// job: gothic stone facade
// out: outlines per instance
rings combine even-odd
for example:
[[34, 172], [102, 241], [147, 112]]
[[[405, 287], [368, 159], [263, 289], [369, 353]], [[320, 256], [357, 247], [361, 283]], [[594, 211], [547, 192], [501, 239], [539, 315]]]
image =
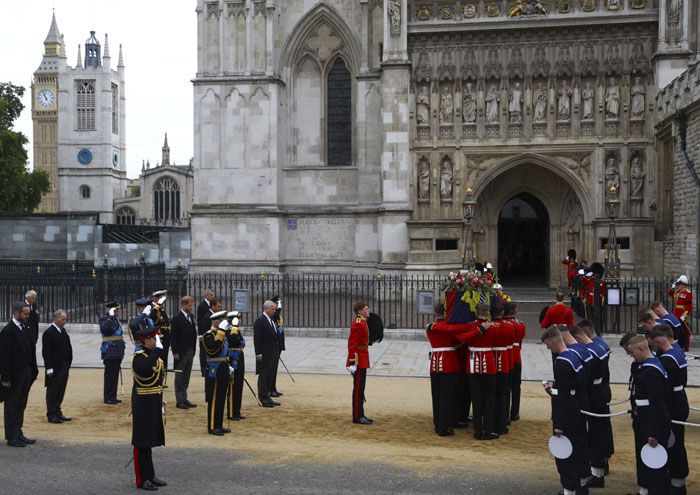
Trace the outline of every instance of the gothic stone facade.
[[465, 189], [471, 186], [477, 198], [475, 252], [480, 259], [499, 259], [498, 219], [505, 202], [525, 192], [541, 200], [547, 215], [548, 284], [561, 283], [560, 256], [573, 246], [587, 260], [601, 259], [609, 225], [605, 216], [605, 192], [614, 184], [624, 204], [616, 233], [630, 242], [622, 252], [623, 272], [650, 273], [658, 268], [652, 257], [662, 251], [654, 235], [657, 203], [654, 98], [659, 83], [679, 75], [697, 50], [697, 26], [686, 2], [642, 0], [521, 1], [501, 0], [327, 0], [198, 0], [198, 65], [194, 88], [195, 140], [195, 194], [192, 218], [192, 266], [194, 270], [293, 271], [442, 271], [460, 264], [463, 244], [462, 200]]

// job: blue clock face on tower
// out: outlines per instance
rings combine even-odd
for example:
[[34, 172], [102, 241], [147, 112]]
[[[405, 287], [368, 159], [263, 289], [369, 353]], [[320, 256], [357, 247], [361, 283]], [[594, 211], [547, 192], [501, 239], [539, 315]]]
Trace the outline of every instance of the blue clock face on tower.
[[93, 156], [91, 150], [90, 150], [86, 148], [83, 148], [78, 151], [77, 157], [79, 162], [84, 165], [88, 165], [92, 160]]

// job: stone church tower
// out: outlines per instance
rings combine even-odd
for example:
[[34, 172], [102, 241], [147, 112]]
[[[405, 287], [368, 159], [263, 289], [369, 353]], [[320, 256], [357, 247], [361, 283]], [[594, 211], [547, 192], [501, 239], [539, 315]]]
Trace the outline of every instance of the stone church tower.
[[40, 67], [35, 71], [32, 89], [32, 113], [34, 124], [34, 167], [48, 171], [53, 189], [43, 200], [38, 210], [44, 212], [99, 212], [101, 222], [113, 222], [113, 200], [123, 197], [126, 187], [124, 67], [120, 45], [117, 70], [112, 70], [107, 35], [103, 48], [92, 31], [85, 45], [84, 62], [79, 45], [76, 66], [68, 67], [63, 37], [59, 31], [54, 13], [49, 33], [44, 43], [44, 54]]
[[662, 191], [658, 190], [654, 131], [654, 98], [658, 87], [685, 70], [698, 51], [697, 4], [673, 0], [197, 0], [198, 64], [194, 88], [195, 144], [195, 195], [192, 218], [192, 269], [199, 270], [351, 272], [398, 271], [440, 272], [460, 266], [464, 245], [462, 203], [468, 187], [477, 202], [474, 223], [476, 257], [494, 262], [503, 278], [527, 273], [531, 282], [553, 285], [561, 283], [560, 258], [572, 247], [587, 261], [602, 261], [608, 229], [605, 207], [606, 194], [613, 185], [623, 206], [617, 229], [624, 273], [653, 273], [662, 244], [655, 236]]

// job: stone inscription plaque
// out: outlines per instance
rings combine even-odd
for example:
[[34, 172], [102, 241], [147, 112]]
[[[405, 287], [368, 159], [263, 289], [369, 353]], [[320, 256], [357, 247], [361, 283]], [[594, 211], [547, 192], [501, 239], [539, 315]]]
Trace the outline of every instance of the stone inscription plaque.
[[285, 258], [290, 259], [321, 260], [354, 260], [355, 246], [355, 221], [351, 218], [298, 218], [288, 220], [286, 232], [286, 249]]

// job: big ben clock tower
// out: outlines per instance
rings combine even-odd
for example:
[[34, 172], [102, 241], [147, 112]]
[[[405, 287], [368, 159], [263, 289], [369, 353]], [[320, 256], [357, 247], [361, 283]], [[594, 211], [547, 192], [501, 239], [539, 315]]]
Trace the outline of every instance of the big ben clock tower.
[[51, 182], [51, 190], [43, 198], [38, 211], [47, 213], [64, 212], [98, 213], [100, 222], [109, 223], [113, 222], [114, 200], [124, 197], [126, 189], [125, 95], [124, 65], [120, 46], [117, 70], [112, 70], [107, 34], [102, 45], [91, 30], [84, 47], [84, 62], [79, 45], [76, 64], [73, 68], [67, 64], [64, 42], [54, 14], [48, 34], [44, 42], [44, 51], [41, 64], [35, 72], [32, 87], [32, 109], [34, 140], [34, 159], [35, 169], [47, 171]]
[[38, 69], [34, 73], [32, 88], [32, 103], [34, 168], [48, 172], [51, 184], [51, 190], [44, 195], [37, 211], [49, 213], [57, 212], [59, 207], [58, 202], [58, 73], [66, 68], [65, 50], [62, 37], [58, 29], [54, 14], [49, 32], [44, 42], [44, 51], [42, 61]]

